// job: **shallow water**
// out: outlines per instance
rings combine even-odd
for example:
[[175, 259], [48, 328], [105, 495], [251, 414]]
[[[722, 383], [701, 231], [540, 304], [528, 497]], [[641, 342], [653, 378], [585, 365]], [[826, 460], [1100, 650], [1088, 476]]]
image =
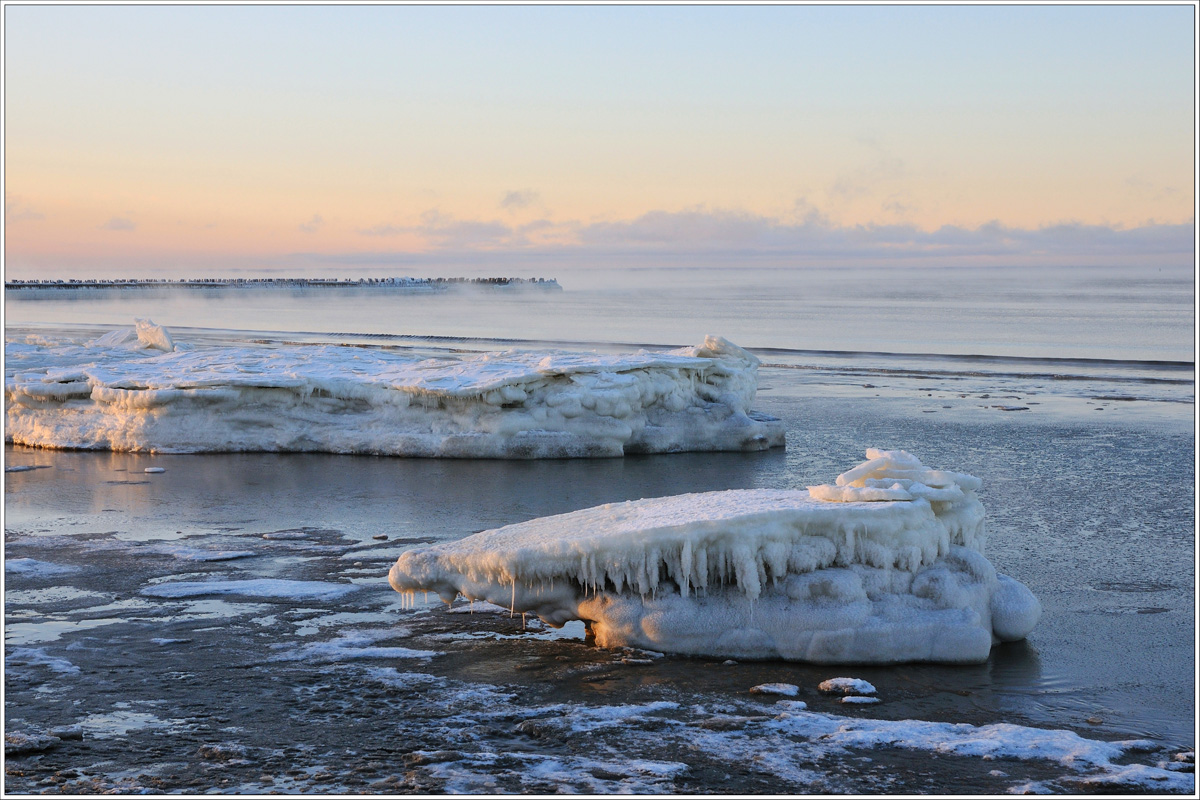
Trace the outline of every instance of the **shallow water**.
[[[1122, 403], [1063, 397], [1054, 411], [1005, 412], [916, 378], [891, 378], [870, 388], [829, 385], [815, 372], [767, 368], [757, 407], [787, 422], [788, 449], [746, 454], [695, 454], [539, 462], [449, 461], [292, 454], [156, 455], [7, 449], [6, 464], [47, 467], [6, 474], [6, 556], [77, 568], [73, 573], [10, 572], [6, 602], [9, 729], [81, 725], [86, 735], [34, 757], [7, 785], [13, 790], [90, 786], [187, 790], [209, 785], [229, 791], [309, 790], [538, 791], [564, 783], [582, 791], [871, 791], [1002, 791], [1034, 780], [1071, 791], [1076, 770], [1043, 761], [1010, 759], [992, 776], [996, 763], [892, 748], [799, 755], [783, 747], [774, 700], [747, 694], [751, 685], [795, 683], [813, 711], [867, 720], [917, 719], [983, 725], [1000, 722], [1071, 731], [1094, 740], [1149, 738], [1161, 754], [1142, 757], [1152, 765], [1194, 745], [1193, 436], [1185, 403], [1142, 400]], [[724, 488], [798, 487], [825, 481], [859, 460], [866, 444], [911, 449], [929, 462], [980, 475], [990, 520], [989, 559], [1035, 591], [1046, 612], [1027, 642], [997, 647], [987, 664], [966, 667], [826, 668], [776, 662], [736, 664], [675, 657], [645, 659], [589, 646], [570, 628], [551, 638], [540, 625], [503, 614], [446, 614], [437, 601], [407, 609], [386, 583], [387, 567], [404, 549], [526, 519], [618, 500]], [[360, 587], [345, 596], [307, 599], [283, 589], [269, 597], [155, 597], [152, 588], [164, 581], [216, 580], [315, 581]], [[815, 692], [816, 683], [839, 673], [876, 684], [883, 703], [849, 710]], [[614, 714], [633, 718], [602, 725], [603, 753], [565, 743], [566, 732]], [[683, 748], [698, 730], [724, 757]], [[749, 759], [747, 749], [771, 755], [740, 771], [728, 758]], [[253, 555], [204, 561], [203, 551]], [[1090, 423], [1093, 408], [1106, 408], [1105, 424]], [[635, 714], [629, 706], [674, 703]], [[288, 732], [272, 745], [268, 731]]]
[[[5, 789], [11, 791], [1004, 792], [1012, 789], [1143, 790], [1146, 784], [1180, 792], [1182, 783], [1138, 784], [1121, 770], [1169, 763], [1195, 743], [1194, 374], [1190, 364], [1154, 364], [1157, 359], [1190, 361], [1190, 347], [1169, 336], [1159, 347], [1133, 337], [1124, 349], [1082, 342], [1042, 348], [1019, 336], [1007, 348], [983, 349], [983, 329], [967, 326], [958, 350], [908, 324], [910, 348], [879, 334], [899, 317], [886, 310], [862, 340], [825, 333], [828, 340], [806, 339], [806, 327], [848, 318], [852, 303], [786, 331], [766, 318], [754, 322], [761, 338], [740, 342], [735, 331], [699, 330], [700, 314], [635, 327], [632, 314], [602, 329], [599, 310], [557, 340], [680, 344], [717, 331], [740, 343], [777, 349], [763, 352], [757, 409], [785, 420], [788, 445], [784, 451], [631, 456], [622, 459], [468, 462], [316, 454], [149, 455], [5, 448], [6, 734], [76, 727], [76, 735], [10, 757]], [[988, 556], [998, 569], [1021, 580], [1043, 601], [1044, 617], [1027, 641], [995, 648], [986, 665], [827, 668], [790, 663], [733, 663], [594, 648], [575, 625], [554, 632], [508, 613], [447, 613], [435, 597], [410, 609], [386, 584], [393, 560], [409, 546], [608, 502], [722, 488], [799, 488], [825, 482], [861, 460], [866, 446], [908, 449], [927, 463], [980, 475], [989, 516]], [[246, 306], [182, 300], [178, 317], [108, 302], [53, 305], [8, 302], [8, 334], [129, 324], [122, 314], [193, 326], [175, 339], [340, 342], [437, 350], [494, 346], [465, 340], [440, 341], [434, 335], [541, 338], [563, 323], [561, 308], [549, 316], [497, 328], [486, 322], [512, 310], [486, 298], [484, 320], [450, 317], [439, 329], [427, 307], [411, 328], [381, 319], [383, 300], [353, 316], [343, 304], [318, 325], [284, 325], [323, 305], [268, 307], [259, 320]], [[908, 742], [883, 728], [891, 720], [1018, 725], [1037, 731], [1074, 731], [1083, 741], [1148, 740], [1140, 749], [1099, 765], [955, 749], [953, 730], [938, 733], [945, 748]], [[877, 686], [882, 703], [853, 709], [818, 692], [819, 681], [836, 675], [862, 677]], [[253, 592], [162, 597], [162, 583], [254, 580]], [[794, 683], [809, 711], [748, 691], [761, 683]], [[827, 719], [860, 726], [858, 744], [814, 732]], [[415, 332], [415, 339], [326, 334]], [[1025, 303], [1026, 322], [1042, 313], [1044, 298]], [[1007, 359], [945, 357], [971, 351]], [[898, 302], [921, 302], [911, 285]]]

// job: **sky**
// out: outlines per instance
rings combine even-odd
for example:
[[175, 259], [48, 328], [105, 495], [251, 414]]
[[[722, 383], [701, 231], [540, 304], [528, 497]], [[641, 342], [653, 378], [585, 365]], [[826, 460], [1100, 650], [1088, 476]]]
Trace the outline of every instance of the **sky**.
[[4, 9], [5, 271], [12, 277], [180, 271], [191, 274], [321, 268], [333, 272], [398, 265], [454, 270], [462, 265], [675, 263], [796, 265], [838, 263], [1188, 264], [1194, 259], [1195, 160], [1194, 13], [1193, 6], [65, 6], [7, 5]]

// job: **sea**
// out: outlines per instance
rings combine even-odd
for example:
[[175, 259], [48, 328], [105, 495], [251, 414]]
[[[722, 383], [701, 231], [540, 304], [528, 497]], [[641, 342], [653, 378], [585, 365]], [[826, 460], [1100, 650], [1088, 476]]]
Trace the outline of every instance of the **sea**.
[[[748, 349], [762, 360], [754, 409], [784, 420], [787, 447], [752, 453], [692, 453], [530, 461], [419, 459], [310, 453], [163, 454], [36, 449], [5, 444], [5, 793], [674, 793], [803, 794], [1090, 792], [1195, 793], [1195, 274], [1191, 267], [701, 269], [681, 266], [555, 270], [542, 264], [521, 277], [556, 278], [563, 291], [474, 288], [421, 292], [366, 287], [8, 291], [5, 296], [5, 340], [85, 340], [149, 318], [189, 344], [277, 347], [319, 343], [437, 355], [516, 349], [609, 353], [697, 345], [712, 333]], [[979, 476], [988, 517], [987, 558], [1038, 596], [1044, 615], [1026, 641], [999, 645], [982, 665], [836, 666], [706, 659], [594, 646], [576, 622], [559, 629], [483, 604], [405, 601], [386, 582], [389, 566], [410, 547], [604, 503], [700, 491], [748, 488], [798, 489], [826, 482], [863, 460], [866, 448], [906, 449], [928, 464]], [[832, 676], [869, 680], [879, 703], [848, 705], [816, 688]], [[236, 588], [220, 594], [162, 589], [216, 580]], [[420, 275], [372, 267], [350, 277]], [[774, 683], [795, 688], [782, 695], [750, 690]]]

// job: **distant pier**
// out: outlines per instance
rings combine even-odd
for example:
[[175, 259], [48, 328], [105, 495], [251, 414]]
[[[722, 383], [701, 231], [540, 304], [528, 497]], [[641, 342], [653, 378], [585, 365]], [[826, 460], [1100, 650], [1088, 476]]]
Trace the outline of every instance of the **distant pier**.
[[52, 290], [130, 290], [164, 288], [203, 289], [393, 289], [435, 291], [443, 291], [461, 287], [489, 289], [523, 289], [563, 291], [555, 278], [488, 277], [484, 278], [424, 278], [402, 277], [376, 278], [290, 278], [125, 279], [42, 279], [5, 281], [5, 291]]

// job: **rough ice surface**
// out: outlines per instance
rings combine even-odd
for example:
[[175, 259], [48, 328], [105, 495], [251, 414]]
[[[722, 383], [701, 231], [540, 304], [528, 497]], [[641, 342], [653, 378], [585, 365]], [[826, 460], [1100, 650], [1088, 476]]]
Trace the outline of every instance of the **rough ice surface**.
[[145, 596], [175, 599], [215, 595], [227, 595], [294, 600], [333, 600], [358, 589], [356, 584], [348, 584], [263, 578], [259, 579], [213, 581], [179, 581], [156, 584], [142, 589], [139, 593]]
[[555, 351], [512, 351], [427, 358], [392, 350], [332, 345], [297, 345], [188, 348], [154, 323], [139, 319], [136, 329], [115, 331], [88, 342], [49, 342], [35, 337], [6, 343], [6, 437], [13, 443], [44, 447], [156, 452], [251, 451], [304, 451], [432, 457], [523, 458], [617, 456], [629, 453], [704, 450], [760, 450], [783, 445], [782, 422], [750, 410], [757, 390], [757, 357], [719, 337], [707, 337], [702, 345], [669, 351], [608, 354]]
[[756, 694], [762, 694], [779, 695], [791, 697], [795, 697], [799, 692], [799, 687], [793, 684], [783, 683], [769, 683], [752, 686], [749, 691]]
[[5, 559], [4, 567], [5, 571], [16, 574], [39, 577], [46, 577], [77, 572], [80, 568], [73, 566], [56, 564], [31, 558]]
[[272, 660], [284, 661], [299, 660], [310, 662], [338, 662], [353, 659], [383, 659], [392, 660], [407, 658], [427, 660], [443, 654], [437, 651], [422, 650], [393, 646], [378, 646], [374, 642], [395, 636], [395, 630], [384, 630], [380, 631], [350, 631], [341, 633], [336, 640], [309, 643], [277, 656]]
[[1024, 639], [1040, 617], [1040, 604], [1023, 584], [998, 573], [982, 553], [986, 538], [984, 510], [975, 494], [981, 482], [973, 476], [928, 468], [907, 452], [868, 450], [866, 463], [840, 476], [836, 485], [812, 487], [808, 491], [740, 490], [692, 494], [611, 504], [486, 531], [456, 542], [416, 548], [401, 555], [388, 576], [399, 593], [434, 592], [449, 604], [459, 595], [533, 613], [555, 627], [573, 619], [585, 620], [599, 646], [628, 646], [720, 658], [783, 659], [817, 663], [878, 664], [920, 661], [974, 664], [985, 660], [995, 642]]
[[822, 681], [817, 688], [824, 693], [848, 695], [873, 695], [877, 692], [873, 684], [861, 679], [842, 677], [838, 677]]

